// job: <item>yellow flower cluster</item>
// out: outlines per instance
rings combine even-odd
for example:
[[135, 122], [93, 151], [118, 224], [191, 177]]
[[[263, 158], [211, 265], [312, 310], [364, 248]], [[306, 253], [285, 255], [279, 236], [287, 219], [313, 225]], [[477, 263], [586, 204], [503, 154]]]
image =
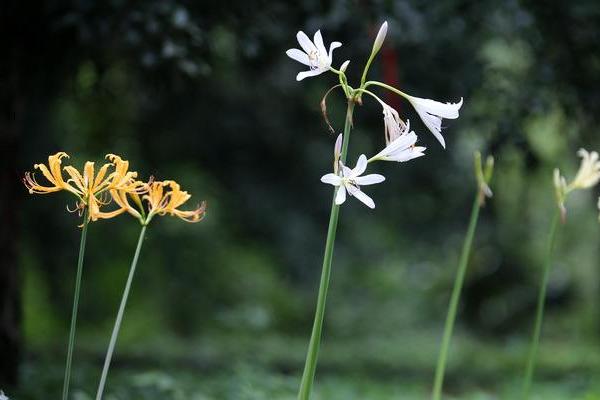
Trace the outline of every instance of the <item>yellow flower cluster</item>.
[[[76, 210], [82, 211], [87, 209], [89, 221], [112, 218], [126, 212], [138, 218], [142, 225], [148, 224], [154, 215], [168, 215], [176, 216], [188, 222], [199, 222], [204, 216], [206, 207], [204, 202], [194, 210], [184, 211], [179, 209], [191, 196], [186, 192], [181, 190], [179, 185], [174, 181], [151, 181], [147, 183], [137, 180], [138, 173], [129, 170], [129, 162], [114, 154], [108, 154], [105, 158], [109, 161], [101, 166], [96, 174], [94, 163], [89, 161], [84, 164], [83, 174], [73, 166], [62, 167], [62, 159], [70, 157], [64, 152], [59, 152], [48, 157], [48, 165], [37, 164], [33, 167], [39, 170], [49, 183], [44, 186], [38, 183], [33, 173], [26, 172], [23, 181], [30, 194], [46, 194], [65, 190], [77, 196], [77, 205]], [[119, 207], [110, 211], [102, 210], [112, 201]], [[63, 170], [70, 177], [66, 181], [63, 177]], [[134, 205], [130, 204], [130, 198]]]

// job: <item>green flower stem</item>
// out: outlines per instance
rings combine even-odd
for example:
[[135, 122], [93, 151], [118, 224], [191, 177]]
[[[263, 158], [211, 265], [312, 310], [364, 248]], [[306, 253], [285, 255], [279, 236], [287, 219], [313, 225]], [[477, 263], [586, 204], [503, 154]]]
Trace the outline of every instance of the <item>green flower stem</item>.
[[71, 319], [66, 365], [63, 385], [62, 400], [67, 400], [68, 397], [71, 373], [73, 351], [75, 339], [77, 318], [81, 285], [82, 278], [83, 264], [86, 243], [87, 231], [89, 220], [88, 216], [89, 212], [87, 206], [84, 212], [78, 260], [76, 275], [74, 294]]
[[479, 189], [476, 194], [472, 209], [468, 228], [459, 261], [458, 270], [456, 276], [445, 323], [444, 331], [436, 368], [432, 398], [434, 400], [441, 400], [444, 376], [448, 353], [459, 302], [461, 292], [463, 285], [474, 236], [481, 206]]
[[[324, 255], [322, 270], [314, 321], [304, 369], [298, 395], [298, 400], [309, 400], [314, 379], [320, 345], [327, 293], [330, 279], [334, 245], [337, 228], [339, 212], [339, 206], [335, 204], [335, 198], [338, 188], [335, 188], [334, 192]], [[354, 107], [354, 101], [349, 99], [344, 130], [344, 136], [341, 155], [341, 162], [345, 163], [347, 155], [349, 139], [352, 123], [352, 118]]]
[[119, 332], [123, 317], [132, 282], [145, 234], [148, 225], [143, 225], [139, 237], [136, 249], [127, 280], [112, 333], [105, 359], [101, 377], [96, 396], [96, 400], [102, 399], [104, 389], [113, 353], [115, 348], [117, 337]]
[[407, 94], [391, 86], [381, 82], [375, 81], [367, 81], [360, 87], [362, 88], [366, 88], [369, 86], [374, 85], [382, 87], [391, 91], [403, 97], [408, 99], [409, 97]]
[[552, 256], [556, 234], [560, 218], [560, 211], [557, 209], [552, 221], [546, 247], [546, 255], [542, 277], [538, 294], [536, 315], [534, 328], [524, 377], [522, 397], [524, 400], [528, 399], [531, 387], [532, 380], [539, 343], [541, 333], [541, 329], [544, 312], [544, 307], [546, 292], [552, 260]]

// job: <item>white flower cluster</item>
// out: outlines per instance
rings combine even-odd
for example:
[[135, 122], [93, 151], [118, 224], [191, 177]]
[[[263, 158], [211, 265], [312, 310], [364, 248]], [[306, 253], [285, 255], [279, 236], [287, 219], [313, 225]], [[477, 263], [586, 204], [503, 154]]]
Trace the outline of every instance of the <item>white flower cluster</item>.
[[332, 42], [327, 52], [320, 30], [315, 33], [313, 42], [302, 30], [297, 33], [297, 39], [302, 50], [295, 48], [287, 50], [286, 54], [291, 58], [309, 67], [308, 71], [300, 72], [297, 76], [298, 82], [307, 77], [319, 75], [328, 71], [338, 74], [340, 83], [349, 99], [360, 101], [361, 96], [365, 94], [375, 98], [382, 106], [386, 147], [370, 159], [361, 154], [354, 169], [350, 169], [340, 161], [342, 135], [337, 138], [334, 154], [334, 172], [323, 176], [320, 181], [337, 187], [335, 201], [338, 205], [344, 202], [347, 194], [356, 198], [371, 208], [375, 207], [373, 200], [360, 189], [360, 185], [370, 185], [382, 182], [386, 179], [380, 174], [361, 175], [366, 171], [368, 163], [375, 161], [386, 161], [405, 162], [423, 156], [426, 148], [415, 145], [418, 139], [416, 133], [410, 130], [409, 120], [403, 121], [396, 110], [366, 88], [371, 85], [383, 87], [404, 97], [412, 105], [423, 122], [445, 149], [445, 142], [441, 132], [443, 118], [452, 119], [458, 118], [463, 99], [456, 103], [443, 103], [432, 100], [412, 96], [377, 81], [365, 82], [366, 74], [373, 58], [381, 48], [387, 34], [388, 24], [384, 22], [378, 32], [368, 61], [364, 71], [360, 89], [353, 89], [347, 85], [345, 74], [349, 61], [345, 61], [338, 71], [332, 67], [333, 59], [333, 50], [341, 46], [341, 42]]

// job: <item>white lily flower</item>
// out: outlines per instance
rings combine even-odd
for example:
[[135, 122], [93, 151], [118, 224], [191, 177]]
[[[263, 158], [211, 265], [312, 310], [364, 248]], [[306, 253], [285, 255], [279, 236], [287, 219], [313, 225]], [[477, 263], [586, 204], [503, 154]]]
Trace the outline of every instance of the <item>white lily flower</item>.
[[586, 189], [596, 185], [600, 179], [600, 167], [599, 156], [597, 152], [593, 151], [591, 153], [582, 148], [576, 153], [582, 158], [580, 167], [573, 181], [569, 185], [568, 190], [582, 189]]
[[302, 49], [293, 48], [286, 51], [286, 54], [291, 58], [301, 63], [310, 67], [310, 71], [300, 72], [296, 78], [298, 82], [307, 77], [318, 75], [329, 70], [332, 64], [332, 53], [334, 49], [343, 45], [339, 42], [331, 42], [328, 53], [325, 47], [320, 30], [314, 34], [314, 42], [310, 40], [304, 32], [300, 31], [297, 34], [297, 39]]
[[414, 146], [417, 141], [417, 136], [414, 131], [408, 133], [410, 126], [408, 121], [404, 132], [390, 143], [380, 152], [367, 161], [371, 162], [379, 160], [387, 161], [404, 162], [423, 156], [426, 149], [426, 147], [418, 146]]
[[371, 185], [383, 182], [386, 178], [379, 174], [372, 174], [361, 176], [365, 171], [368, 163], [366, 157], [363, 153], [359, 158], [354, 169], [349, 168], [340, 162], [342, 172], [341, 176], [333, 173], [326, 174], [321, 178], [321, 182], [338, 187], [335, 199], [335, 204], [340, 205], [344, 203], [346, 199], [346, 191], [351, 196], [355, 197], [371, 209], [375, 208], [375, 203], [368, 195], [361, 191], [360, 185]]
[[406, 99], [411, 103], [424, 123], [444, 148], [445, 148], [445, 142], [441, 133], [442, 125], [441, 127], [442, 118], [455, 119], [459, 117], [459, 110], [463, 103], [463, 98], [457, 103], [444, 103], [422, 98], [405, 95]]

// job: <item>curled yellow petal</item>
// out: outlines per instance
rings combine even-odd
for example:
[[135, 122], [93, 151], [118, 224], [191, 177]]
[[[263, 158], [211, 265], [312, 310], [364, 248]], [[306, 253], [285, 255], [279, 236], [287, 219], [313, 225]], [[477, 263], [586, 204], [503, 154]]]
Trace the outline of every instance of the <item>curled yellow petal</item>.
[[69, 191], [79, 196], [79, 192], [65, 181], [62, 176], [61, 166], [62, 158], [68, 158], [69, 156], [64, 152], [57, 152], [57, 153], [48, 157], [48, 166], [41, 164], [34, 165], [34, 169], [39, 169], [49, 183], [51, 185], [42, 185], [37, 182], [34, 173], [27, 172], [24, 176], [23, 181], [30, 194], [45, 194], [65, 190]]
[[174, 181], [168, 180], [162, 182], [158, 181], [148, 184], [148, 193], [142, 198], [148, 202], [149, 210], [149, 218], [156, 214], [163, 216], [167, 214], [178, 217], [187, 222], [198, 222], [203, 219], [206, 209], [205, 201], [194, 210], [180, 210], [179, 207], [192, 197], [186, 191], [182, 191], [179, 184]]
[[114, 167], [114, 171], [111, 175], [108, 187], [110, 189], [126, 190], [129, 191], [134, 190], [137, 186], [132, 187], [132, 184], [137, 183], [136, 179], [138, 174], [134, 171], [129, 171], [129, 162], [114, 154], [107, 154], [106, 157]]

